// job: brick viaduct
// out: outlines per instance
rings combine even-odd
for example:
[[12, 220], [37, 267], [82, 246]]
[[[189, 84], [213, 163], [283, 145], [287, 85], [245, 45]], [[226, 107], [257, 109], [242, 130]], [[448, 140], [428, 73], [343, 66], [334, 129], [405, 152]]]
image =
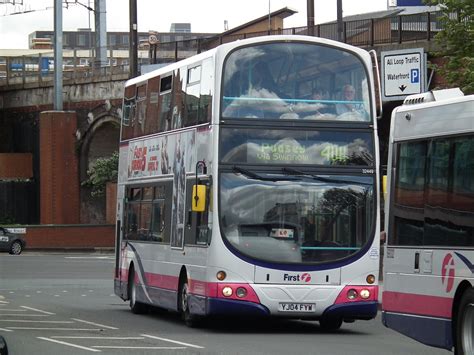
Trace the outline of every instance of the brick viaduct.
[[28, 248], [85, 248], [112, 247], [114, 243], [115, 203], [115, 188], [108, 188], [107, 198], [92, 198], [88, 188], [81, 186], [81, 181], [86, 180], [89, 163], [99, 157], [110, 156], [118, 147], [123, 86], [126, 78], [122, 77], [114, 80], [96, 80], [71, 84], [63, 86], [64, 112], [53, 112], [53, 86], [11, 87], [0, 93], [0, 223], [17, 227], [25, 227]]

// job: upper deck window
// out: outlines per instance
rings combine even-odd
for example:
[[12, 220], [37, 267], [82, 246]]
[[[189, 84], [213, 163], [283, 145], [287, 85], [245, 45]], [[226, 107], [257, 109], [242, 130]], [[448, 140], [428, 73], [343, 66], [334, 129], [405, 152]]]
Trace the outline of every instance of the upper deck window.
[[367, 72], [361, 59], [348, 51], [311, 43], [290, 43], [276, 42], [272, 43], [245, 47], [236, 50], [227, 57], [224, 66], [223, 93], [221, 107], [223, 118], [304, 119], [320, 120], [371, 121], [371, 115]]

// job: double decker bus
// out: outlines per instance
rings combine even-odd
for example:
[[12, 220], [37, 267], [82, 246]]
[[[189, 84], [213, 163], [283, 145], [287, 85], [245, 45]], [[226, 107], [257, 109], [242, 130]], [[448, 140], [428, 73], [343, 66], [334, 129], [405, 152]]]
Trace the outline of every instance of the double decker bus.
[[459, 89], [448, 89], [406, 97], [404, 104], [393, 111], [392, 116], [389, 153], [388, 181], [389, 191], [385, 209], [386, 213], [385, 229], [388, 235], [384, 258], [384, 280], [382, 301], [383, 321], [386, 326], [428, 345], [450, 350], [454, 347], [457, 354], [474, 354], [474, 132], [474, 95], [464, 96]]
[[[339, 42], [304, 36], [267, 36], [232, 42], [128, 81], [125, 85], [119, 161], [115, 285], [115, 294], [129, 301], [132, 312], [140, 313], [148, 304], [179, 312], [189, 326], [196, 325], [203, 317], [215, 315], [273, 316], [318, 320], [324, 329], [337, 329], [344, 323], [375, 318], [377, 311], [379, 263], [379, 183], [377, 127], [373, 67], [369, 52]], [[343, 95], [343, 88], [351, 87], [355, 94], [349, 99]]]

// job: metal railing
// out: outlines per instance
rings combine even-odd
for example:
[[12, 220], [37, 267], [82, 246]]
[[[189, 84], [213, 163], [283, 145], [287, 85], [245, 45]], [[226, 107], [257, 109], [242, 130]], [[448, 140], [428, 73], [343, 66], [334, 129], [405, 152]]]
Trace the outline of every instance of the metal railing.
[[[383, 18], [351, 21], [345, 21], [343, 28], [343, 42], [360, 47], [372, 47], [380, 45], [395, 44], [417, 41], [430, 41], [442, 28], [440, 20], [441, 12], [428, 12], [412, 15], [401, 15]], [[234, 35], [225, 35], [174, 42], [163, 43], [144, 49], [140, 49], [138, 59], [139, 65], [150, 64], [163, 64], [177, 61], [228, 42], [265, 35], [285, 34], [290, 35], [310, 35], [334, 40], [338, 39], [337, 23], [329, 23], [307, 27], [299, 27], [270, 31], [257, 32]], [[128, 50], [115, 50], [109, 49], [107, 54], [109, 65], [103, 66], [94, 65], [95, 58], [93, 50], [64, 50], [64, 84], [75, 83], [87, 81], [122, 80], [128, 76], [129, 71]], [[0, 88], [6, 89], [13, 84], [23, 86], [35, 83], [39, 86], [52, 85], [54, 72], [52, 68], [53, 52], [49, 53], [43, 53], [33, 56], [11, 57], [0, 58]]]

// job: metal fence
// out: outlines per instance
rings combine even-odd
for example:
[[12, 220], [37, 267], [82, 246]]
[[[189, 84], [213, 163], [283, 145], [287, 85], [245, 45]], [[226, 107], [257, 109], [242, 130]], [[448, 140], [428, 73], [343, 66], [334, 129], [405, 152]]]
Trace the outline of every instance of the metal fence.
[[[440, 20], [442, 14], [438, 12], [428, 12], [412, 15], [401, 15], [383, 18], [349, 21], [343, 23], [342, 41], [355, 46], [364, 47], [370, 47], [389, 44], [398, 44], [416, 41], [430, 41], [442, 28]], [[339, 36], [336, 22], [308, 27], [299, 27], [270, 31], [257, 32], [234, 35], [221, 35], [208, 38], [202, 38], [177, 42], [162, 43], [139, 50], [138, 65], [155, 64], [163, 64], [177, 61], [228, 42], [253, 37], [278, 34], [315, 36], [328, 39], [337, 40]], [[128, 50], [115, 50], [109, 49], [107, 53], [108, 60], [107, 65], [100, 66], [94, 65], [95, 58], [93, 50], [86, 50], [64, 51], [64, 66], [63, 75], [65, 84], [88, 81], [97, 81], [118, 79], [122, 80], [129, 75]], [[53, 53], [43, 53], [41, 55], [16, 57], [0, 57], [0, 86], [21, 85], [35, 83], [40, 86], [53, 84]]]

